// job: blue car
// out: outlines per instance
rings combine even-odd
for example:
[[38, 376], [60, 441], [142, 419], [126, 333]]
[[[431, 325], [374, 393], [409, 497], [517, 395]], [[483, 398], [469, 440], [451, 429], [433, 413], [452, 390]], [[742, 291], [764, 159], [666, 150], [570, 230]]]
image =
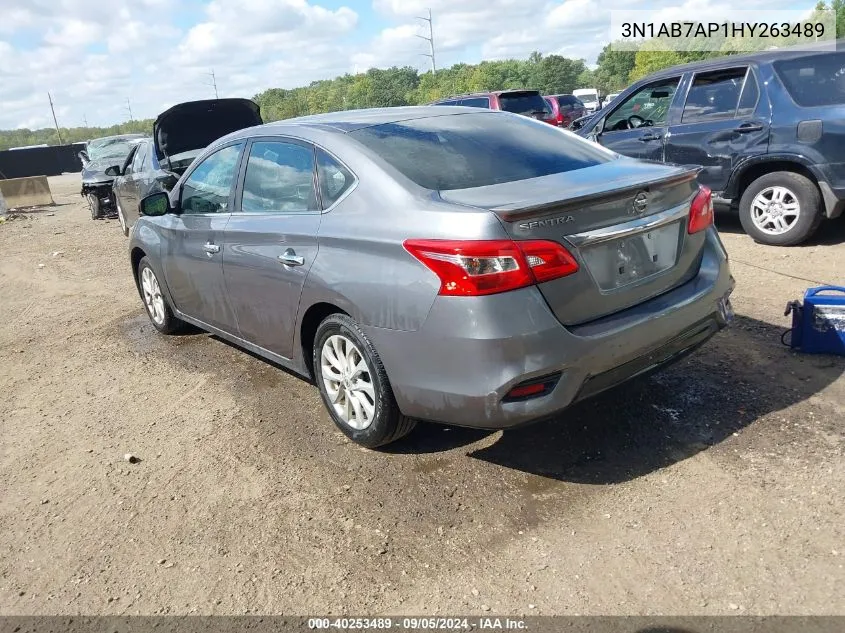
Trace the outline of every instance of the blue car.
[[571, 129], [613, 151], [633, 158], [702, 167], [698, 180], [713, 191], [714, 201], [736, 209], [745, 231], [759, 243], [786, 246], [801, 244], [813, 235], [824, 220], [839, 217], [845, 208], [845, 52], [840, 41], [836, 50], [823, 51], [792, 48], [725, 57], [665, 69], [633, 84], [596, 114], [573, 123]]

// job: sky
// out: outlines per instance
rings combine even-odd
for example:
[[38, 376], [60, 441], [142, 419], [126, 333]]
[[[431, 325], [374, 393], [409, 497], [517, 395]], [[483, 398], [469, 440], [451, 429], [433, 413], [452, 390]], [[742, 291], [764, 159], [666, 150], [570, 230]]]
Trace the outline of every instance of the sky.
[[[687, 19], [707, 19], [732, 5], [727, 0], [439, 0], [0, 0], [0, 129], [52, 127], [47, 92], [51, 93], [60, 126], [109, 126], [132, 118], [151, 118], [178, 102], [215, 97], [210, 73], [214, 70], [219, 97], [251, 97], [268, 88], [290, 88], [348, 73], [363, 72], [371, 67], [412, 66], [423, 70], [429, 67], [428, 43], [415, 35], [428, 35], [427, 24], [417, 18], [432, 9], [437, 67], [528, 55], [533, 51], [585, 59], [591, 66], [610, 35], [609, 9], [678, 9], [671, 12]], [[745, 0], [741, 9], [811, 9], [816, 0]]]

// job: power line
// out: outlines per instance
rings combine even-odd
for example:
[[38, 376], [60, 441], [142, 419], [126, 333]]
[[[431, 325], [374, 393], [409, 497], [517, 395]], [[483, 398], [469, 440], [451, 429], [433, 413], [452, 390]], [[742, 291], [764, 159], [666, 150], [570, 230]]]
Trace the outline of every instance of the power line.
[[219, 99], [217, 86], [216, 82], [216, 78], [213, 68], [210, 73], [206, 73], [211, 77], [212, 81], [211, 85], [206, 83], [205, 85], [212, 86], [214, 90], [216, 100], [217, 99]]
[[429, 32], [429, 37], [417, 34], [416, 36], [429, 42], [430, 53], [428, 54], [423, 53], [423, 55], [430, 58], [431, 62], [432, 72], [436, 72], [434, 36], [432, 16], [431, 9], [428, 9], [428, 18], [420, 16], [416, 18], [428, 22]]
[[60, 145], [63, 145], [61, 134], [57, 121], [52, 100], [50, 93], [48, 91], [48, 98], [57, 133]]

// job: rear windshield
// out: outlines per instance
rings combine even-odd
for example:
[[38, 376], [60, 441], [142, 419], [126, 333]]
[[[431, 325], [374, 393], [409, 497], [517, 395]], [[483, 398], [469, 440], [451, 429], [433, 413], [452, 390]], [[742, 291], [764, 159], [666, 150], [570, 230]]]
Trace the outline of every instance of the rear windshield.
[[614, 155], [601, 147], [551, 126], [528, 118], [511, 116], [494, 112], [475, 112], [468, 114], [439, 116], [385, 124], [354, 130], [350, 135], [416, 184], [431, 190], [448, 190], [479, 187], [533, 178], [586, 168], [613, 160]]
[[540, 94], [536, 92], [525, 92], [523, 93], [505, 93], [499, 95], [499, 100], [502, 110], [519, 114], [526, 115], [537, 113], [550, 113], [550, 109], [548, 105]]
[[579, 99], [571, 95], [557, 96], [558, 105], [563, 106], [579, 106], [583, 105], [579, 100]]
[[827, 53], [774, 62], [773, 66], [795, 103], [803, 107], [807, 107], [845, 104], [845, 53]]

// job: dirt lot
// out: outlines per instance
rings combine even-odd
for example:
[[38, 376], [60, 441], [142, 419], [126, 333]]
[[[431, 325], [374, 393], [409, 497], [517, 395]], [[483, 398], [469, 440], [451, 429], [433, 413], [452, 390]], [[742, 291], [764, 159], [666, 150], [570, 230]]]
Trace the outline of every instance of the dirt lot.
[[[824, 225], [825, 235], [806, 248], [776, 249], [753, 244], [730, 217], [719, 219], [738, 283], [735, 298], [737, 323], [690, 359], [658, 376], [581, 405], [557, 421], [513, 432], [486, 433], [424, 425], [388, 452], [365, 451], [347, 442], [326, 415], [315, 387], [205, 334], [163, 338], [149, 325], [129, 274], [125, 241], [115, 220], [93, 222], [79, 196], [76, 176], [50, 179], [58, 206], [0, 226], [0, 614], [266, 613], [417, 614], [829, 614], [845, 612], [845, 459], [845, 359], [796, 355], [780, 344], [784, 305], [818, 282], [845, 283], [845, 220]], [[136, 465], [122, 460], [128, 451], [142, 458]]]

